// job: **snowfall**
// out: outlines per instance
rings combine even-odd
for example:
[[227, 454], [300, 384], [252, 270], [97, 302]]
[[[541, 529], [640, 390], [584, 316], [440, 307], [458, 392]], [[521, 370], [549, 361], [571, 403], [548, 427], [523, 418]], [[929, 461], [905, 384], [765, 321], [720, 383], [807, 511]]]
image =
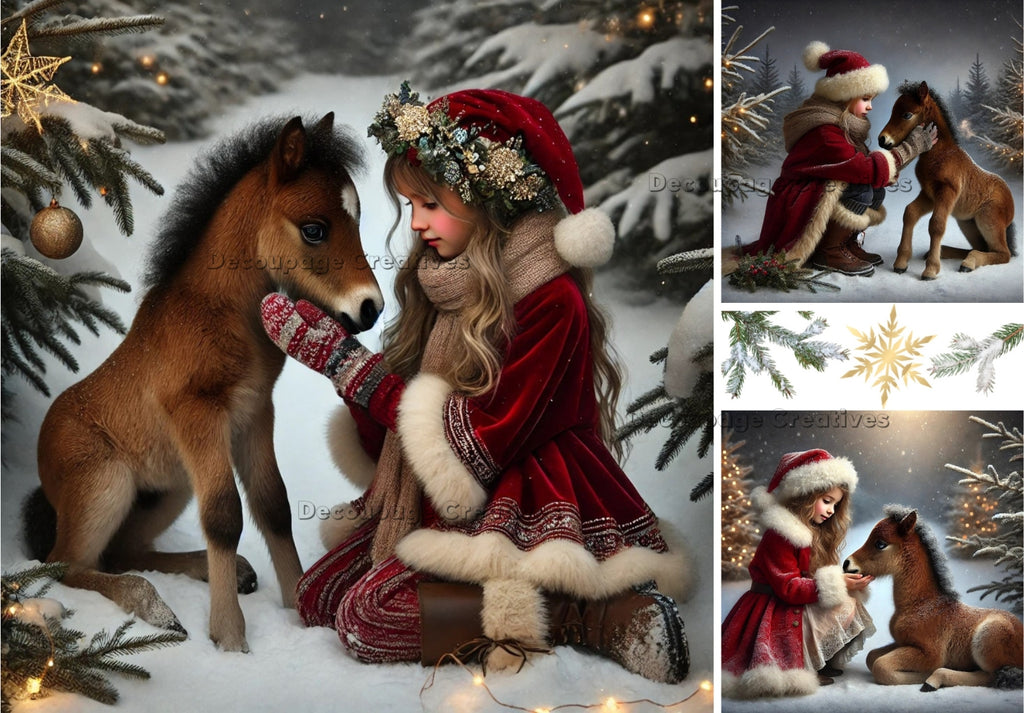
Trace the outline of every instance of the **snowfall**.
[[[183, 576], [145, 573], [191, 634], [182, 644], [129, 657], [153, 674], [148, 682], [111, 678], [120, 693], [120, 711], [195, 711], [489, 711], [505, 709], [491, 698], [529, 710], [575, 703], [611, 707], [609, 700], [672, 703], [671, 711], [711, 711], [713, 695], [699, 684], [713, 679], [714, 591], [713, 502], [690, 503], [687, 493], [712, 463], [698, 460], [693, 442], [662, 472], [654, 468], [655, 455], [667, 436], [666, 428], [634, 440], [625, 468], [649, 503], [688, 539], [697, 576], [695, 591], [681, 606], [691, 653], [691, 674], [679, 685], [656, 684], [629, 673], [610, 661], [563, 646], [533, 661], [517, 674], [489, 673], [483, 687], [474, 685], [472, 673], [452, 665], [440, 668], [429, 687], [430, 670], [417, 664], [364, 665], [346, 656], [332, 628], [303, 628], [294, 610], [284, 608], [264, 543], [248, 517], [239, 548], [258, 571], [260, 589], [241, 598], [251, 654], [226, 653], [217, 649], [206, 636], [209, 610], [208, 586]], [[358, 495], [343, 479], [329, 459], [324, 436], [327, 419], [339, 403], [328, 382], [297, 364], [289, 362], [275, 389], [276, 422], [275, 447], [292, 505], [294, 534], [301, 560], [308, 568], [323, 552], [316, 518], [300, 519], [300, 502], [330, 506]], [[136, 233], [128, 239], [119, 234], [105, 205], [77, 211], [84, 222], [86, 241], [77, 254], [60, 265], [61, 270], [105, 269], [137, 286], [148, 244], [176, 186], [208, 141], [132, 149], [134, 157], [166, 187], [163, 198], [134, 190]], [[384, 94], [397, 87], [398, 78], [354, 78], [308, 75], [292, 80], [286, 90], [225, 111], [214, 128], [218, 134], [230, 132], [258, 117], [270, 114], [318, 115], [332, 110], [362, 138]], [[620, 291], [607, 276], [599, 283], [600, 295], [615, 319], [613, 340], [629, 372], [621, 407], [662, 381], [660, 368], [649, 363], [648, 354], [664, 347], [681, 311], [679, 304]], [[35, 443], [48, 401], [25, 385], [18, 398], [18, 423], [5, 424], [3, 436], [2, 568], [7, 573], [29, 565], [19, 538], [19, 504], [36, 484]], [[366, 139], [369, 170], [357, 184], [363, 208], [361, 230], [367, 255], [384, 255], [383, 240], [393, 217], [380, 188], [382, 153]], [[94, 593], [57, 586], [45, 594], [75, 611], [66, 624], [88, 633], [115, 629], [127, 616], [112, 603]], [[100, 364], [120, 339], [106, 330], [97, 339], [87, 334], [77, 354], [81, 365], [80, 376], [53, 365], [46, 376], [55, 395]], [[157, 542], [158, 549], [176, 551], [204, 548], [194, 503]], [[18, 705], [17, 711], [106, 711], [112, 709], [80, 696], [61, 693]], [[141, 297], [137, 291], [124, 296], [105, 290], [102, 298], [129, 324]], [[664, 710], [648, 702], [618, 706], [623, 711]], [[393, 275], [382, 270], [375, 273], [387, 296]], [[379, 326], [361, 338], [370, 347], [379, 346]], [[155, 630], [141, 621], [132, 630], [138, 634]], [[386, 309], [382, 322], [395, 315]]]
[[[787, 291], [762, 289], [752, 292], [730, 285], [728, 280], [722, 280], [721, 302], [809, 302], [972, 303], [976, 302], [1019, 303], [1024, 299], [1024, 259], [1021, 254], [1024, 237], [1024, 224], [1021, 220], [1023, 185], [1020, 175], [1000, 174], [1007, 182], [1015, 201], [1016, 254], [1007, 264], [984, 266], [972, 272], [959, 273], [959, 260], [945, 259], [941, 261], [941, 272], [935, 280], [923, 280], [924, 256], [929, 244], [927, 215], [915, 225], [912, 258], [905, 274], [896, 273], [892, 268], [902, 233], [903, 210], [919, 193], [919, 182], [909, 169], [892, 188], [887, 190], [883, 204], [887, 216], [881, 224], [867, 229], [862, 237], [864, 249], [881, 255], [884, 261], [868, 278], [827, 272], [819, 279], [840, 289], [816, 288], [815, 294], [804, 288]], [[725, 247], [755, 242], [760, 233], [767, 197], [755, 193], [722, 209], [721, 244]], [[780, 174], [781, 159], [776, 163], [757, 167], [752, 170], [756, 185], [767, 186]], [[954, 220], [949, 219], [942, 244], [965, 249], [971, 248]], [[872, 136], [873, 144], [877, 148], [877, 134], [889, 113], [879, 107], [873, 120], [880, 123]]]

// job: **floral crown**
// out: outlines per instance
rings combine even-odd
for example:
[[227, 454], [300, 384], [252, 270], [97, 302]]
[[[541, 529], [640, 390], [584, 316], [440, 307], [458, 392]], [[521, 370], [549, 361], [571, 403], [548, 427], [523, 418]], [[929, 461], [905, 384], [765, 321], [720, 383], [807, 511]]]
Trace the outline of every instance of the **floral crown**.
[[504, 219], [511, 219], [530, 209], [544, 211], [560, 205], [558, 193], [544, 170], [531, 159], [523, 147], [523, 137], [519, 133], [502, 143], [480, 134], [487, 126], [461, 125], [449, 115], [449, 103], [445, 97], [427, 107], [419, 99], [419, 94], [410, 90], [408, 81], [403, 81], [398, 93], [388, 94], [368, 130], [368, 136], [375, 137], [389, 156], [407, 156], [418, 163], [436, 181], [453, 189], [465, 204], [492, 205]]

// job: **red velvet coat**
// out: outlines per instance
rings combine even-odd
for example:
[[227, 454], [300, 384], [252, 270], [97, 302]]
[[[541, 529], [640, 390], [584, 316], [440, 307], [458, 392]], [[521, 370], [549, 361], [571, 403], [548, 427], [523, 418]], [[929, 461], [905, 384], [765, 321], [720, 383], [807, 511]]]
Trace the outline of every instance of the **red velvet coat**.
[[861, 216], [855, 214], [839, 204], [839, 197], [848, 184], [867, 184], [879, 188], [889, 185], [897, 177], [894, 155], [884, 149], [867, 153], [859, 151], [847, 138], [838, 126], [827, 124], [812, 128], [794, 143], [782, 165], [780, 176], [772, 185], [772, 193], [768, 199], [759, 240], [743, 248], [748, 255], [766, 251], [771, 247], [776, 251], [786, 250], [789, 257], [802, 262], [812, 254], [829, 220], [835, 220], [857, 232], [881, 221], [885, 214], [870, 210]]
[[[781, 506], [770, 505], [762, 519], [768, 526], [749, 566], [753, 588], [741, 596], [722, 624], [722, 659], [723, 695], [735, 698], [749, 698], [810, 693], [818, 687], [816, 672], [805, 670], [803, 650], [803, 615], [805, 605], [821, 601], [824, 606], [839, 604], [846, 591], [841, 568], [837, 565], [819, 568], [813, 576], [809, 574], [811, 530]], [[759, 493], [763, 503], [766, 495]]]
[[[564, 274], [538, 288], [515, 305], [516, 332], [507, 349], [498, 383], [487, 395], [469, 398], [454, 390], [438, 375], [421, 373], [408, 382], [398, 406], [397, 429], [408, 461], [424, 486], [422, 527], [403, 538], [397, 548], [398, 557], [415, 569], [447, 579], [485, 584], [485, 625], [489, 584], [500, 583], [503, 591], [562, 591], [589, 598], [605, 597], [654, 579], [662, 591], [679, 596], [686, 590], [689, 574], [681, 552], [668, 549], [657, 519], [599, 437], [587, 308], [573, 279]], [[484, 489], [483, 515], [459, 522], [437, 516], [470, 511], [477, 503], [431, 501], [431, 478], [470, 479]], [[364, 409], [352, 408], [363, 446], [373, 458], [379, 453], [384, 431]], [[526, 597], [513, 615], [526, 621], [535, 598]], [[497, 632], [522, 638], [540, 632]], [[542, 613], [533, 625], [543, 628]]]

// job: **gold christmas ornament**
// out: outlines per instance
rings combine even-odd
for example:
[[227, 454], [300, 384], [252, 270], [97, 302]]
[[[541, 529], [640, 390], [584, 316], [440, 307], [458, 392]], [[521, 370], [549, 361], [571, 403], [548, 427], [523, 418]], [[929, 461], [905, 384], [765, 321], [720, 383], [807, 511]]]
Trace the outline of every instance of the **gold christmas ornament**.
[[51, 259], [64, 259], [75, 253], [82, 243], [83, 235], [83, 226], [78, 216], [71, 210], [60, 206], [56, 199], [52, 199], [50, 206], [39, 211], [33, 219], [30, 228], [31, 242], [40, 253]]

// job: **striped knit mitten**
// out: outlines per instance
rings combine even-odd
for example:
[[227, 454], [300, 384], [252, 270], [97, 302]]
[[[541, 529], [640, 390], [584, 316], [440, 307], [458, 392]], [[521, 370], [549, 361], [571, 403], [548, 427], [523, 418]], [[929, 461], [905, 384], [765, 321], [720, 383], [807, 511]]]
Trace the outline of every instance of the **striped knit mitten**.
[[387, 372], [382, 365], [382, 355], [370, 352], [338, 322], [308, 301], [302, 300], [296, 303], [280, 293], [266, 295], [261, 304], [261, 312], [264, 329], [274, 343], [291, 357], [329, 378], [340, 396], [348, 403], [364, 406], [379, 423], [394, 430], [398, 402], [404, 389], [404, 382], [399, 376]]

